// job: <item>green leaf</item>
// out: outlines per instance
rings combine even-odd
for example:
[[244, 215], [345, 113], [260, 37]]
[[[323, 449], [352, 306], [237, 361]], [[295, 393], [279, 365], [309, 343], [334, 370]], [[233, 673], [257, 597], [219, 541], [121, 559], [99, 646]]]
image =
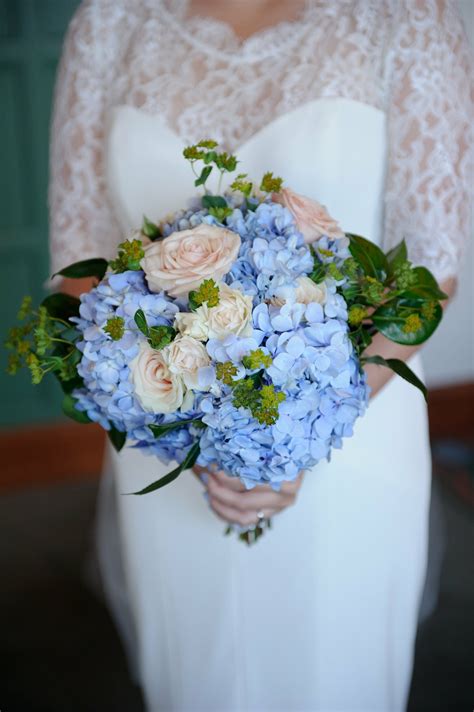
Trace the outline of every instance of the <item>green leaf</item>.
[[317, 284], [321, 283], [325, 278], [327, 274], [327, 266], [315, 259], [313, 268], [312, 272], [308, 275], [311, 280]]
[[413, 269], [417, 279], [416, 284], [408, 290], [418, 295], [433, 299], [440, 300], [448, 299], [448, 295], [443, 292], [439, 287], [437, 280], [427, 268], [419, 266]]
[[78, 375], [72, 378], [65, 381], [60, 379], [56, 372], [54, 372], [57, 377], [62, 389], [65, 394], [70, 394], [74, 389], [82, 387], [84, 384], [83, 378]]
[[249, 211], [254, 212], [255, 212], [258, 207], [261, 203], [257, 200], [254, 200], [247, 197], [246, 202], [246, 206]]
[[362, 237], [354, 234], [346, 233], [350, 240], [349, 249], [353, 257], [363, 270], [366, 276], [370, 276], [378, 279], [383, 278], [387, 275], [389, 268], [388, 262], [384, 253], [377, 245]]
[[189, 419], [184, 419], [180, 421], [175, 421], [164, 424], [158, 425], [152, 424], [148, 426], [157, 440], [159, 438], [167, 433], [173, 430], [192, 424], [198, 424], [202, 425], [202, 420], [199, 418], [193, 418]]
[[111, 424], [111, 427], [109, 431], [107, 431], [108, 436], [111, 443], [117, 452], [120, 452], [124, 445], [126, 441], [127, 436], [126, 432], [120, 431]]
[[69, 393], [64, 396], [62, 404], [62, 409], [65, 415], [79, 423], [83, 424], [87, 424], [92, 422], [85, 412], [80, 411], [75, 408], [77, 400]]
[[146, 319], [145, 315], [142, 309], [138, 309], [135, 313], [134, 318], [135, 323], [139, 329], [145, 336], [149, 337], [149, 328]]
[[[441, 320], [443, 311], [440, 305], [436, 304], [433, 311], [433, 318], [428, 320], [422, 314], [420, 309], [421, 303], [415, 300], [401, 300], [397, 303], [393, 303], [382, 306], [377, 309], [372, 316], [373, 323], [377, 330], [387, 338], [396, 343], [404, 345], [418, 345], [425, 342], [433, 333]], [[399, 307], [412, 307], [419, 316], [421, 321], [421, 328], [415, 332], [407, 333], [403, 328], [405, 324], [404, 318], [400, 316]]]
[[145, 236], [152, 240], [155, 240], [162, 237], [161, 232], [158, 226], [147, 218], [144, 214], [143, 219], [141, 231]]
[[44, 306], [47, 310], [50, 316], [67, 321], [70, 317], [79, 315], [80, 300], [70, 295], [61, 292], [57, 292], [48, 296], [42, 301], [41, 306]]
[[196, 187], [204, 184], [209, 176], [212, 170], [212, 166], [207, 166], [202, 169], [200, 176], [196, 179], [194, 183]]
[[408, 366], [404, 361], [397, 359], [386, 359], [377, 355], [361, 358], [361, 364], [371, 363], [389, 368], [405, 380], [419, 389], [423, 394], [426, 401], [427, 399], [427, 390], [424, 384]]
[[196, 462], [200, 452], [200, 444], [198, 440], [190, 449], [182, 463], [176, 468], [160, 479], [152, 483], [140, 491], [126, 494], [143, 495], [152, 492], [172, 482], [184, 471], [191, 468]]
[[209, 151], [204, 155], [202, 159], [205, 165], [206, 164], [207, 165], [216, 160], [217, 156], [217, 152], [212, 150], [210, 151]]
[[227, 202], [222, 196], [206, 195], [202, 197], [202, 208], [227, 208], [228, 206]]
[[177, 334], [177, 331], [173, 327], [165, 325], [160, 325], [149, 328], [149, 338], [148, 340], [150, 345], [153, 349], [160, 350], [173, 341]]
[[93, 258], [73, 263], [73, 264], [54, 274], [53, 277], [59, 275], [69, 278], [97, 277], [100, 281], [103, 278], [107, 270], [108, 264], [107, 260], [100, 258]]
[[388, 277], [393, 278], [397, 267], [408, 260], [407, 249], [406, 244], [404, 239], [390, 250], [387, 252], [386, 256], [388, 264]]

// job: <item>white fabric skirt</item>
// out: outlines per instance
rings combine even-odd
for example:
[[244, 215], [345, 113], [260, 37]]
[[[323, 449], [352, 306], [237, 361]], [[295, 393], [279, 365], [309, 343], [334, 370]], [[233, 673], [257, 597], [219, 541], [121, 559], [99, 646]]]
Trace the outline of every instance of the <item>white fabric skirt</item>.
[[[425, 401], [417, 390], [396, 376], [370, 404], [367, 414], [357, 422], [355, 434], [331, 459], [306, 472], [296, 504], [274, 517], [272, 530], [250, 548], [233, 537], [223, 537], [224, 523], [211, 512], [203, 496], [203, 487], [191, 472], [183, 473], [173, 484], [153, 494], [140, 497], [123, 495], [142, 487], [171, 469], [131, 448], [118, 455], [109, 451], [99, 510], [99, 553], [107, 592], [150, 711], [256, 712], [312, 710], [346, 712], [404, 710], [409, 688], [419, 603], [425, 571], [431, 466]], [[412, 358], [411, 367], [420, 374], [419, 356]]]

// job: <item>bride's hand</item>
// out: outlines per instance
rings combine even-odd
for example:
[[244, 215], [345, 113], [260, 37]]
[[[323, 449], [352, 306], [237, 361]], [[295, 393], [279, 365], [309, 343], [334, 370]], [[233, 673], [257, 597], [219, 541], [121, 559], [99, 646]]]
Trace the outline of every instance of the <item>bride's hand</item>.
[[303, 473], [300, 473], [295, 482], [284, 482], [279, 492], [275, 492], [269, 485], [260, 485], [248, 491], [237, 477], [231, 477], [220, 471], [212, 472], [196, 465], [193, 471], [200, 477], [205, 472], [208, 476], [206, 487], [209, 495], [209, 503], [214, 512], [227, 523], [245, 526], [252, 526], [258, 523], [259, 519], [257, 513], [263, 514], [265, 518], [269, 518], [294, 503], [301, 484]]

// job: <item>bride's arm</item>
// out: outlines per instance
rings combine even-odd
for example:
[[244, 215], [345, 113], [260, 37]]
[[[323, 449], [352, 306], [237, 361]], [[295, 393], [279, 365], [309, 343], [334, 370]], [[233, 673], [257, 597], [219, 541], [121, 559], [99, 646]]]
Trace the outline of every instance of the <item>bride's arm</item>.
[[[469, 210], [471, 201], [469, 179], [472, 156], [472, 139], [469, 125], [472, 118], [470, 52], [457, 9], [450, 1], [438, 0], [430, 6], [420, 0], [401, 3], [394, 34], [394, 40], [387, 57], [387, 65], [390, 71], [391, 87], [388, 111], [388, 143], [389, 149], [385, 213], [385, 248], [392, 247], [403, 237], [407, 243], [409, 255], [413, 262], [428, 267], [440, 281], [442, 290], [451, 297], [455, 290], [457, 273], [462, 252], [469, 235]], [[420, 347], [406, 347], [394, 344], [378, 333], [366, 354], [406, 360]], [[393, 375], [389, 369], [371, 364], [366, 366], [372, 398]]]
[[[120, 233], [108, 201], [103, 169], [105, 130], [110, 88], [113, 84], [116, 61], [125, 32], [123, 25], [127, 20], [120, 8], [121, 4], [106, 0], [100, 3], [88, 2], [81, 4], [68, 29], [61, 57], [55, 88], [51, 128], [49, 202], [50, 224], [50, 254], [51, 274], [76, 261], [97, 256], [112, 257], [116, 246], [120, 239]], [[81, 284], [66, 280], [60, 287], [75, 294], [90, 286], [85, 281]]]
[[[404, 346], [391, 341], [379, 333], [374, 338], [371, 344], [366, 350], [364, 354], [368, 356], [377, 355], [381, 356], [385, 359], [397, 359], [406, 361], [422, 347], [420, 346]], [[370, 396], [372, 399], [394, 375], [392, 371], [385, 367], [374, 364], [368, 364], [364, 367], [371, 390]], [[455, 291], [456, 283], [456, 279], [448, 279], [441, 283], [441, 289], [451, 298]], [[441, 303], [445, 309], [449, 302], [449, 299]]]

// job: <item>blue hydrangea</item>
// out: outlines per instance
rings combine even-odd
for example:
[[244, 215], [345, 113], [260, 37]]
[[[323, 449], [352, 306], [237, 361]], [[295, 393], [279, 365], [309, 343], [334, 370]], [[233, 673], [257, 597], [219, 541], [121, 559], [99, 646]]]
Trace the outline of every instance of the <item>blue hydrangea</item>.
[[[82, 337], [79, 347], [83, 355], [78, 370], [85, 386], [75, 391], [79, 409], [107, 429], [112, 425], [127, 434], [132, 445], [165, 461], [182, 461], [196, 438], [200, 440], [199, 464], [215, 463], [231, 475], [240, 477], [248, 488], [267, 482], [277, 490], [285, 480], [293, 480], [302, 469], [311, 468], [322, 459], [329, 458], [332, 448], [342, 446], [343, 439], [352, 435], [354, 423], [364, 412], [368, 396], [368, 387], [348, 335], [347, 306], [337, 288], [343, 282], [325, 278], [323, 303], [302, 304], [296, 300], [297, 279], [312, 273], [315, 260], [288, 210], [268, 199], [253, 210], [245, 209], [245, 202], [232, 200], [233, 211], [224, 226], [238, 233], [241, 239], [239, 256], [224, 279], [229, 286], [253, 297], [252, 334], [207, 340], [206, 347], [212, 363], [199, 374], [200, 390], [196, 390], [191, 412], [162, 415], [146, 412], [134, 395], [129, 366], [144, 339], [134, 320], [135, 311], [142, 309], [150, 326], [173, 325], [176, 312], [189, 309], [186, 299], [176, 300], [163, 293], [151, 294], [141, 271], [106, 276], [96, 288], [81, 298], [80, 317], [75, 320]], [[254, 418], [248, 409], [234, 406], [232, 387], [216, 380], [216, 364], [230, 361], [236, 368], [235, 380], [253, 373], [243, 365], [242, 358], [258, 347], [273, 360], [262, 375], [263, 384], [272, 385], [285, 396], [273, 425], [263, 425]], [[221, 224], [195, 201], [187, 210], [180, 211], [162, 226], [165, 234], [192, 228], [202, 223]], [[334, 262], [339, 269], [350, 256], [347, 238], [332, 239], [323, 236], [314, 246], [315, 255], [324, 263]], [[205, 428], [185, 425], [156, 440], [148, 426], [191, 417], [201, 417]], [[104, 330], [107, 320], [115, 316], [124, 318], [125, 334], [115, 342]]]

